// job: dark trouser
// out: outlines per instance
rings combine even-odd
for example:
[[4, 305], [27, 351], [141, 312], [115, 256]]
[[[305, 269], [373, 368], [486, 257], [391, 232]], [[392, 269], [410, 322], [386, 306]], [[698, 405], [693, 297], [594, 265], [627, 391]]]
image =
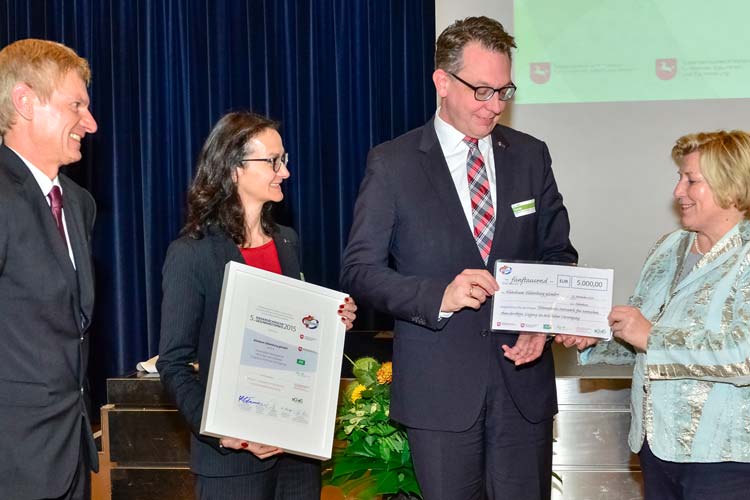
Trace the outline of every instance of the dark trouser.
[[253, 474], [223, 477], [211, 477], [196, 475], [195, 498], [201, 500], [319, 500], [321, 488], [321, 469], [319, 461], [287, 454], [280, 456], [276, 464], [270, 469]]
[[552, 446], [552, 419], [535, 424], [526, 420], [517, 409], [506, 389], [501, 368], [496, 360], [490, 360], [489, 385], [484, 405], [476, 421], [468, 430], [460, 432], [434, 431], [411, 428], [407, 430], [418, 480], [426, 500], [478, 500], [486, 498], [492, 500], [546, 500], [551, 496]]
[[661, 460], [652, 453], [646, 440], [639, 454], [640, 461], [644, 479], [645, 491], [645, 500], [746, 500], [750, 498], [750, 463], [727, 462], [707, 463], [678, 463]]

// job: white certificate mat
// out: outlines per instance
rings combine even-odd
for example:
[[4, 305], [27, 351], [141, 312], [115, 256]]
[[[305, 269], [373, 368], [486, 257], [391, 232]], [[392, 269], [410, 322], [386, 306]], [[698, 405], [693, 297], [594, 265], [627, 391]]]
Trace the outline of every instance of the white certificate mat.
[[557, 265], [510, 262], [497, 260], [495, 264], [495, 277], [501, 289], [494, 295], [492, 307], [492, 329], [518, 331], [571, 334], [609, 339], [611, 334], [607, 318], [612, 306], [613, 270]]
[[322, 459], [330, 459], [333, 438], [345, 334], [345, 327], [337, 312], [346, 294], [234, 262], [226, 265], [200, 433], [217, 437], [228, 436], [282, 448], [287, 452]]

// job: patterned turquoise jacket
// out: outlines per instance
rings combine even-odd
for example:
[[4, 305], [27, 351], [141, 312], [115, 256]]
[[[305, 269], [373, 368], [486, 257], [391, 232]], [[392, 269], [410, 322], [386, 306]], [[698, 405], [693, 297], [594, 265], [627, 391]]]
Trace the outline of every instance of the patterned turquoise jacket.
[[645, 353], [638, 353], [616, 341], [602, 342], [581, 354], [581, 362], [620, 364], [635, 362], [632, 386], [631, 407], [632, 421], [628, 442], [633, 452], [639, 452], [646, 436], [654, 454], [664, 460], [678, 462], [714, 462], [727, 461], [750, 462], [750, 222], [744, 220], [734, 227], [702, 258], [682, 281], [678, 281], [684, 259], [693, 243], [695, 233], [679, 230], [665, 236], [655, 245], [647, 259], [631, 301], [653, 325]]

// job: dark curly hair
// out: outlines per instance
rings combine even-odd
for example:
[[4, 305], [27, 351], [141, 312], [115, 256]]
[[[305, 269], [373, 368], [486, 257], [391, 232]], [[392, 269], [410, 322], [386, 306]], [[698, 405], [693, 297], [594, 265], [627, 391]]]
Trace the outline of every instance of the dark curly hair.
[[[187, 196], [187, 221], [180, 234], [196, 239], [204, 237], [209, 227], [215, 227], [225, 231], [238, 246], [245, 242], [245, 232], [244, 211], [233, 176], [234, 171], [241, 166], [241, 159], [253, 151], [246, 149], [249, 140], [268, 129], [278, 130], [279, 124], [263, 116], [250, 112], [231, 112], [222, 117], [214, 126], [204, 144], [198, 157], [196, 172]], [[263, 207], [261, 214], [261, 228], [269, 236], [275, 232], [276, 226], [271, 216], [272, 202], [267, 202]]]

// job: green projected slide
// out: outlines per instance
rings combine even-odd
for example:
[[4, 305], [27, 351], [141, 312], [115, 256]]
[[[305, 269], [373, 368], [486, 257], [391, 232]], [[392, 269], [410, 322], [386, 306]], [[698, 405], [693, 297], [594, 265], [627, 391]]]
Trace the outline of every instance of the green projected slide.
[[515, 101], [521, 104], [743, 98], [750, 97], [750, 0], [723, 0], [712, 2], [693, 0], [515, 0], [514, 5], [514, 35], [519, 48], [514, 55], [514, 80], [518, 87]]

